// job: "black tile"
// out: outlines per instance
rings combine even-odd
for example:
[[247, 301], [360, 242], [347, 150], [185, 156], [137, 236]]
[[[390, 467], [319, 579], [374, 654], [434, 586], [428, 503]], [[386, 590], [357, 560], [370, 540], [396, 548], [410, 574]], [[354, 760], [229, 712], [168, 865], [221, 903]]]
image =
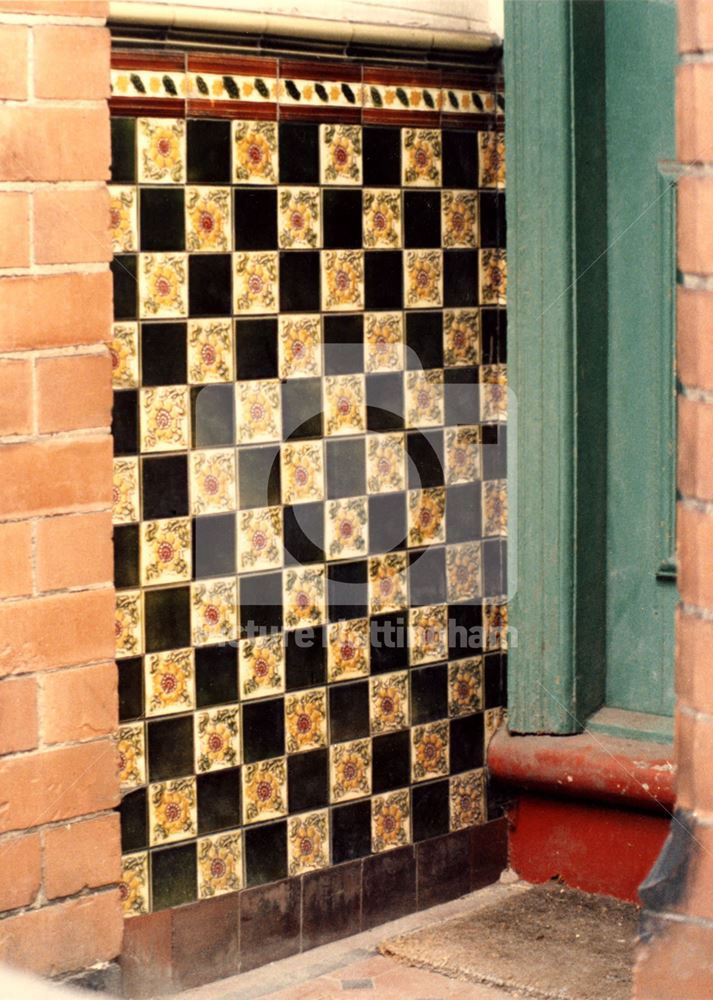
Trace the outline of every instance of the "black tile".
[[151, 878], [152, 910], [157, 911], [191, 902], [196, 899], [197, 870], [196, 847], [194, 843], [166, 848], [151, 852]]
[[281, 184], [319, 184], [319, 126], [311, 124], [281, 122], [279, 126], [279, 167]]
[[443, 187], [472, 189], [477, 187], [478, 179], [476, 135], [473, 131], [458, 131], [442, 130], [443, 183]]
[[361, 928], [361, 865], [358, 861], [306, 874], [303, 879], [302, 928], [302, 950], [317, 947], [359, 932]]
[[240, 621], [244, 636], [249, 638], [257, 634], [254, 629], [282, 629], [282, 580], [280, 572], [249, 576], [241, 576], [240, 581]]
[[506, 703], [503, 697], [504, 685], [504, 672], [502, 668], [501, 653], [488, 653], [483, 657], [484, 697], [484, 708], [488, 709], [501, 706]]
[[328, 806], [329, 797], [329, 752], [326, 748], [303, 753], [290, 755], [287, 760], [289, 813], [293, 814]]
[[448, 669], [446, 663], [438, 665], [415, 669], [410, 672], [411, 694], [411, 725], [419, 725], [446, 718], [448, 714]]
[[172, 914], [172, 941], [173, 975], [176, 988], [183, 990], [235, 974], [239, 969], [239, 897], [235, 892], [208, 899], [201, 899], [198, 903], [177, 908]]
[[444, 307], [462, 307], [475, 305], [478, 301], [478, 252], [474, 250], [444, 250], [443, 255], [444, 277]]
[[146, 652], [152, 652], [177, 648], [188, 647], [191, 641], [190, 622], [190, 587], [175, 587], [170, 589], [148, 590], [144, 592]]
[[[296, 953], [300, 948], [301, 922], [301, 880], [293, 878], [275, 884], [255, 887], [241, 894], [240, 911], [241, 971], [245, 971]], [[279, 870], [278, 860], [282, 860], [286, 850], [286, 826], [284, 822], [269, 827], [248, 831], [255, 864], [254, 872], [252, 859], [248, 862], [254, 883], [269, 881], [274, 877], [273, 872]], [[275, 852], [275, 863], [270, 864], [271, 836]], [[267, 859], [265, 864], [259, 864], [261, 858]], [[269, 832], [274, 828], [275, 834]]]
[[413, 847], [403, 847], [366, 858], [363, 863], [362, 885], [363, 889], [362, 910], [362, 926], [366, 929], [388, 922], [410, 913], [416, 909], [416, 873]]
[[231, 254], [189, 254], [188, 281], [189, 316], [229, 316], [232, 312], [232, 291]]
[[504, 479], [507, 475], [507, 426], [483, 426], [482, 440], [483, 444], [482, 450], [483, 464], [483, 479]]
[[401, 732], [374, 737], [372, 741], [372, 788], [374, 795], [406, 786], [410, 783], [410, 730], [405, 730]]
[[445, 414], [445, 423], [450, 426], [478, 424], [479, 420], [479, 373], [477, 368], [455, 368], [445, 369], [443, 374]]
[[147, 520], [187, 516], [189, 511], [188, 490], [188, 460], [185, 454], [162, 456], [145, 456], [142, 461], [142, 488], [143, 518]]
[[507, 310], [502, 308], [482, 308], [481, 315], [482, 364], [507, 363]]
[[187, 119], [187, 179], [189, 183], [229, 183], [231, 179], [231, 149], [230, 122], [218, 119]]
[[243, 705], [242, 716], [244, 759], [247, 764], [257, 761], [280, 756], [285, 753], [284, 725], [284, 698], [248, 702]]
[[404, 202], [404, 247], [409, 248], [441, 248], [441, 196], [439, 191], [405, 191], [403, 196]]
[[136, 118], [111, 117], [111, 183], [133, 183], [136, 179]]
[[402, 492], [388, 494], [369, 496], [369, 550], [373, 553], [383, 553], [405, 548], [407, 531], [406, 518], [406, 494]]
[[149, 781], [154, 782], [191, 775], [194, 770], [193, 745], [193, 715], [187, 715], [157, 720], [152, 720], [147, 723], [147, 756]]
[[364, 269], [365, 277], [365, 309], [370, 310], [397, 310], [403, 308], [403, 256], [401, 251], [365, 251]]
[[324, 561], [324, 506], [321, 502], [284, 507], [284, 565], [305, 565], [311, 563]]
[[370, 621], [370, 663], [372, 675], [386, 673], [408, 666], [408, 619], [406, 613], [396, 613], [373, 616]]
[[202, 835], [239, 826], [241, 821], [240, 796], [240, 768], [235, 767], [197, 776], [197, 804], [198, 834]]
[[115, 456], [130, 455], [138, 453], [138, 390], [123, 390], [115, 392], [113, 398], [112, 433]]
[[369, 800], [333, 808], [331, 816], [332, 822], [332, 863], [336, 865], [346, 861], [354, 860], [367, 855], [371, 853], [371, 813]]
[[256, 189], [250, 188], [235, 188], [234, 193], [234, 227], [235, 249], [241, 251], [274, 250], [278, 247], [277, 228], [277, 191], [273, 188]]
[[273, 379], [278, 377], [278, 353], [277, 340], [278, 322], [276, 318], [266, 319], [237, 319], [235, 326], [237, 369], [238, 380], [261, 379]]
[[113, 314], [115, 320], [132, 320], [137, 318], [137, 254], [116, 254], [112, 260], [110, 266], [113, 278]]
[[[283, 820], [278, 822], [246, 827], [244, 831], [246, 879], [247, 887], [275, 881], [284, 878], [287, 873], [287, 822]], [[243, 908], [248, 894], [242, 896], [241, 903]], [[243, 935], [243, 953], [247, 952], [245, 939]], [[294, 887], [299, 891], [299, 885]]]
[[370, 731], [369, 716], [369, 693], [368, 680], [351, 683], [339, 684], [329, 688], [329, 706], [330, 738], [333, 743], [360, 738], [367, 737]]
[[479, 196], [480, 200], [479, 208], [480, 226], [480, 247], [506, 247], [506, 239], [505, 193], [501, 192], [487, 192], [481, 191]]
[[366, 415], [367, 429], [373, 431], [383, 431], [404, 429], [404, 400], [403, 381], [401, 373], [383, 373], [366, 375], [366, 398], [367, 404]]
[[469, 892], [471, 884], [470, 843], [470, 831], [463, 830], [433, 839], [416, 847], [417, 875], [419, 902], [419, 908], [425, 908], [448, 901]]
[[372, 126], [365, 126], [362, 134], [363, 148], [363, 178], [364, 186], [399, 186], [401, 182], [401, 134], [399, 128]]
[[269, 445], [264, 447], [248, 448], [240, 448], [238, 452], [238, 467], [239, 501], [241, 508], [248, 508], [274, 506], [280, 503], [280, 446]]
[[443, 364], [443, 319], [442, 312], [418, 312], [406, 312], [406, 329], [405, 333], [406, 349], [406, 366], [410, 369], [428, 369], [441, 368]]
[[324, 338], [325, 374], [332, 375], [362, 372], [364, 368], [363, 315], [324, 315]]
[[288, 691], [322, 685], [326, 682], [326, 655], [324, 628], [304, 628], [285, 631], [286, 649], [286, 687]]
[[138, 718], [144, 714], [143, 686], [143, 669], [141, 656], [117, 661], [118, 675], [119, 705], [119, 718], [121, 722]]
[[446, 599], [445, 549], [441, 547], [431, 547], [409, 553], [409, 581], [411, 602], [412, 606], [420, 606], [444, 603]]
[[236, 573], [236, 514], [214, 515], [194, 518], [192, 526], [193, 554], [193, 574], [195, 580], [213, 576], [228, 576]]
[[327, 497], [331, 499], [354, 496], [363, 496], [366, 491], [366, 469], [365, 448], [363, 439], [356, 440], [326, 440], [326, 463]]
[[474, 484], [465, 484], [448, 487], [446, 491], [446, 519], [447, 541], [451, 543], [478, 539], [481, 535], [481, 498], [480, 483]]
[[483, 593], [487, 596], [495, 596], [506, 592], [505, 570], [506, 566], [506, 551], [503, 540], [499, 539], [483, 540], [482, 547], [483, 575]]
[[482, 618], [482, 605], [476, 601], [459, 604], [449, 605], [448, 610], [449, 648], [448, 652], [449, 660], [457, 660], [476, 655], [482, 652], [483, 641]]
[[444, 485], [444, 471], [443, 464], [444, 460], [443, 431], [435, 431], [415, 431], [407, 434], [408, 478], [408, 485], [410, 489], [430, 488]]
[[144, 252], [184, 251], [185, 247], [185, 222], [184, 191], [182, 187], [166, 185], [162, 187], [140, 187], [140, 249]]
[[447, 833], [449, 828], [449, 807], [448, 780], [416, 785], [412, 788], [412, 826], [413, 838], [415, 842]]
[[328, 589], [329, 621], [347, 620], [367, 616], [367, 565], [366, 561], [345, 563], [336, 563], [328, 566]]
[[164, 385], [184, 385], [187, 380], [187, 332], [185, 323], [143, 323], [141, 327], [141, 371], [142, 385], [146, 387]]
[[320, 308], [320, 261], [319, 252], [307, 251], [287, 251], [280, 254], [279, 272], [280, 295], [280, 309], [284, 312], [318, 312]]
[[362, 249], [362, 190], [323, 189], [322, 214], [323, 238], [323, 246], [328, 249], [332, 248], [347, 249]]
[[321, 379], [295, 379], [283, 382], [281, 387], [282, 399], [283, 439], [288, 440], [320, 437], [322, 433], [322, 414]]
[[122, 850], [127, 851], [140, 850], [148, 846], [147, 790], [142, 788], [123, 796], [120, 807], [121, 839]]
[[[502, 815], [502, 798], [498, 795], [495, 811], [501, 813], [501, 817], [468, 829], [471, 866], [471, 891], [498, 880], [502, 872], [508, 865], [509, 830], [507, 818]], [[492, 815], [489, 804], [488, 816]]]
[[238, 700], [238, 670], [237, 649], [231, 644], [195, 648], [196, 689], [196, 705], [200, 708], [232, 702]]
[[118, 525], [113, 528], [114, 552], [114, 583], [117, 588], [137, 587], [139, 583], [139, 525]]
[[191, 415], [193, 447], [198, 448], [216, 446], [231, 446], [235, 439], [235, 419], [234, 386], [230, 384], [191, 386]]

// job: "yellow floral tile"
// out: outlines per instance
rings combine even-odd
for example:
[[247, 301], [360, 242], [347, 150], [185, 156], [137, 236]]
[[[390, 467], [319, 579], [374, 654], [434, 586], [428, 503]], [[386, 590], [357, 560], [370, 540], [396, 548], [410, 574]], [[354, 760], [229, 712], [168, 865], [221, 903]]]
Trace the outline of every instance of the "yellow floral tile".
[[401, 371], [404, 366], [403, 323], [402, 313], [366, 313], [365, 318], [365, 334], [366, 372]]
[[327, 652], [328, 680], [332, 682], [367, 676], [369, 672], [370, 652], [369, 619], [356, 619], [333, 623], [328, 626], [328, 648]]
[[505, 144], [503, 132], [478, 132], [479, 171], [479, 187], [490, 188], [504, 188], [506, 183]]
[[239, 678], [241, 698], [247, 700], [284, 692], [285, 687], [284, 639], [282, 633], [272, 635], [260, 636], [241, 640], [239, 644]]
[[224, 252], [232, 250], [231, 197], [230, 187], [202, 187], [186, 187], [185, 192], [185, 215], [186, 249], [191, 252]]
[[445, 491], [441, 486], [427, 489], [408, 491], [408, 544], [410, 548], [445, 542]]
[[314, 249], [321, 246], [320, 192], [318, 188], [299, 188], [285, 187], [278, 190], [278, 245], [284, 249]]
[[485, 782], [485, 775], [482, 769], [461, 773], [449, 779], [449, 796], [450, 830], [455, 831], [483, 823], [487, 820], [487, 812]]
[[490, 742], [500, 726], [505, 722], [505, 710], [502, 706], [496, 708], [488, 709], [484, 714], [484, 751], [487, 756], [487, 749]]
[[122, 524], [140, 521], [139, 485], [138, 480], [138, 458], [114, 458], [113, 467], [112, 512], [112, 519], [114, 524]]
[[442, 155], [440, 130], [428, 129], [407, 128], [402, 130], [402, 176], [403, 184], [407, 186], [423, 186], [438, 187], [441, 182], [441, 165]]
[[287, 695], [285, 701], [286, 748], [289, 754], [327, 746], [327, 712], [326, 689], [320, 688]]
[[359, 250], [322, 251], [321, 261], [322, 275], [322, 307], [324, 311], [355, 310], [362, 310], [364, 306], [364, 273], [363, 252]]
[[444, 345], [444, 363], [445, 367], [470, 366], [480, 363], [481, 318], [479, 309], [444, 310], [444, 325], [443, 329]]
[[240, 731], [239, 708], [223, 708], [196, 712], [194, 716], [195, 735], [194, 741], [196, 773], [202, 773], [232, 767], [240, 763]]
[[330, 501], [326, 503], [325, 518], [325, 541], [328, 559], [340, 559], [365, 554], [367, 550], [367, 528], [368, 514], [366, 497]]
[[325, 575], [325, 567], [303, 567], [285, 570], [283, 581], [283, 599], [285, 628], [312, 627], [322, 624], [325, 620], [325, 594], [326, 590]]
[[437, 307], [443, 305], [443, 276], [442, 253], [438, 250], [412, 250], [405, 253], [404, 284], [405, 305], [409, 308]]
[[486, 647], [487, 651], [508, 650], [508, 605], [503, 603], [487, 603], [484, 607], [484, 622], [486, 630]]
[[140, 390], [140, 409], [141, 451], [146, 452], [173, 451], [188, 448], [189, 414], [188, 389], [182, 386], [160, 386], [155, 388], [146, 388]]
[[246, 765], [242, 769], [242, 782], [243, 822], [247, 824], [287, 815], [287, 776], [286, 759], [281, 757]]
[[507, 264], [506, 251], [502, 249], [479, 250], [479, 273], [480, 303], [486, 305], [507, 305]]
[[482, 593], [481, 547], [479, 542], [473, 541], [447, 546], [446, 559], [447, 600], [451, 603], [470, 600]]
[[195, 677], [194, 654], [193, 649], [180, 649], [146, 655], [144, 662], [146, 716], [154, 716], [186, 711], [195, 708]]
[[402, 220], [401, 193], [392, 189], [368, 189], [363, 192], [363, 245], [368, 248], [398, 248], [402, 246]]
[[318, 870], [328, 866], [330, 861], [329, 836], [329, 813], [327, 809], [290, 817], [288, 824], [288, 874], [292, 877], [309, 871]]
[[283, 540], [282, 507], [271, 507], [245, 510], [241, 511], [239, 515], [238, 546], [239, 572], [278, 568], [282, 565]]
[[436, 426], [444, 422], [444, 378], [442, 369], [430, 369], [423, 371], [412, 371], [405, 373], [406, 419], [407, 425], [413, 427], [423, 427]]
[[448, 700], [450, 717], [455, 717], [472, 714], [483, 709], [483, 664], [482, 657], [472, 657], [448, 664]]
[[483, 512], [483, 536], [505, 536], [507, 532], [508, 504], [507, 493], [507, 480], [491, 480], [483, 482], [482, 486], [483, 502], [482, 506]]
[[112, 241], [112, 248], [114, 253], [134, 252], [139, 250], [137, 216], [137, 189], [133, 186], [123, 186], [109, 185], [110, 209], [110, 226]]
[[321, 355], [321, 324], [319, 315], [280, 315], [279, 320], [279, 374], [281, 379], [304, 377], [319, 376], [322, 370]]
[[362, 131], [361, 126], [329, 123], [320, 125], [320, 175], [322, 184], [361, 184], [362, 174]]
[[507, 366], [503, 364], [481, 365], [480, 374], [480, 399], [481, 421], [486, 422], [503, 422], [507, 421], [508, 400], [507, 377]]
[[408, 672], [403, 672], [381, 675], [370, 678], [370, 726], [372, 735], [395, 731], [407, 728], [409, 724], [409, 697]]
[[117, 658], [136, 656], [143, 652], [143, 622], [141, 593], [138, 589], [131, 591], [118, 591], [115, 600], [115, 653]]
[[330, 795], [332, 803], [362, 797], [371, 794], [371, 740], [365, 739], [345, 743], [335, 744], [330, 747]]
[[237, 638], [238, 624], [237, 585], [235, 578], [224, 578], [191, 584], [191, 621], [192, 643], [197, 646], [229, 642]]
[[281, 451], [281, 476], [282, 500], [285, 505], [311, 501], [318, 501], [324, 499], [324, 473], [322, 443], [301, 442], [283, 445]]
[[144, 723], [139, 723], [119, 727], [118, 742], [119, 770], [120, 784], [123, 789], [137, 787], [146, 783], [146, 755], [145, 750]]
[[347, 434], [363, 433], [366, 429], [365, 385], [364, 376], [355, 374], [332, 376], [324, 378], [324, 384], [326, 432], [328, 436]]
[[277, 313], [278, 289], [278, 255], [274, 252], [246, 252], [233, 254], [234, 274], [234, 300], [236, 313], [244, 314]]
[[447, 190], [442, 193], [441, 209], [442, 213], [442, 245], [447, 248], [473, 248], [478, 246], [478, 196], [476, 192]]
[[413, 666], [446, 659], [448, 651], [448, 613], [446, 605], [436, 605], [410, 609], [409, 613], [410, 641], [410, 661]]
[[139, 257], [139, 292], [140, 314], [142, 318], [179, 318], [187, 316], [187, 255], [183, 253], [141, 253]]
[[238, 440], [241, 444], [280, 440], [282, 433], [280, 382], [276, 380], [252, 380], [236, 382], [237, 404]]
[[190, 452], [190, 479], [191, 513], [196, 514], [218, 513], [236, 510], [236, 479], [235, 454], [232, 449], [217, 449]]
[[412, 741], [412, 780], [416, 782], [447, 775], [449, 770], [449, 725], [447, 721], [442, 721], [414, 727], [411, 731]]
[[148, 851], [124, 855], [122, 859], [122, 872], [119, 884], [119, 892], [124, 917], [128, 918], [148, 914], [150, 909], [149, 894], [149, 872]]
[[149, 825], [151, 846], [196, 837], [197, 831], [196, 778], [182, 778], [149, 786]]
[[137, 123], [138, 177], [139, 183], [174, 183], [179, 184], [185, 182], [185, 134], [186, 128], [184, 119], [153, 118], [138, 118]]
[[233, 832], [199, 839], [197, 843], [198, 867], [198, 894], [201, 899], [239, 890], [244, 886], [242, 856], [242, 834], [239, 830]]
[[143, 586], [190, 580], [192, 565], [191, 536], [191, 520], [186, 518], [142, 522], [141, 527], [141, 578]]
[[188, 369], [189, 383], [200, 384], [232, 381], [234, 377], [233, 351], [233, 334], [231, 320], [193, 320], [188, 323]]
[[447, 429], [445, 435], [445, 475], [446, 485], [472, 482], [480, 478], [481, 471], [480, 448], [480, 428], [476, 426], [463, 426]]
[[403, 846], [408, 845], [411, 841], [409, 791], [404, 789], [385, 794], [374, 796], [372, 800], [372, 852], [379, 853]]
[[405, 609], [408, 603], [407, 564], [407, 556], [403, 553], [394, 552], [384, 555], [372, 557], [369, 561], [369, 601], [372, 614]]
[[112, 367], [112, 384], [114, 389], [129, 388], [139, 386], [138, 341], [138, 323], [115, 323], [112, 327], [112, 339], [109, 345], [109, 350]]
[[390, 434], [370, 435], [367, 440], [367, 489], [370, 494], [387, 493], [405, 490], [405, 447], [403, 434]]
[[232, 124], [233, 134], [233, 179], [239, 183], [266, 184], [276, 184], [278, 175], [278, 152], [277, 123], [273, 122], [233, 120]]

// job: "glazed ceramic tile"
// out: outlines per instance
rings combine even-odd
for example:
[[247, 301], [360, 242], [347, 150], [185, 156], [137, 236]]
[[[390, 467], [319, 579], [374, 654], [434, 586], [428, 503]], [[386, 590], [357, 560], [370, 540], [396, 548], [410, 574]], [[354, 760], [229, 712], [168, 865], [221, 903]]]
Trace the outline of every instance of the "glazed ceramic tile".
[[192, 649], [181, 649], [147, 655], [144, 661], [144, 675], [146, 710], [147, 717], [187, 711], [195, 707], [195, 675], [194, 654]]
[[139, 481], [138, 458], [116, 458], [113, 463], [112, 514], [113, 524], [122, 524], [140, 521]]
[[481, 418], [482, 422], [505, 422], [507, 418], [508, 399], [507, 378], [507, 366], [502, 364], [484, 365], [480, 368], [481, 378], [480, 398]]
[[239, 660], [240, 694], [243, 699], [254, 699], [284, 692], [285, 685], [284, 643], [283, 634], [258, 636], [239, 641]]
[[454, 831], [486, 822], [487, 816], [485, 785], [485, 775], [483, 769], [479, 769], [450, 777], [449, 783], [450, 830]]
[[445, 248], [473, 248], [478, 246], [478, 196], [476, 192], [443, 190], [441, 204], [442, 212], [442, 243]]
[[370, 558], [369, 563], [369, 601], [371, 613], [375, 614], [407, 608], [408, 601], [407, 578], [407, 558], [405, 554], [396, 552]]
[[197, 774], [235, 766], [240, 763], [240, 724], [238, 707], [223, 707], [208, 711], [195, 712], [194, 719], [195, 730], [194, 743], [196, 759], [195, 764]]
[[322, 184], [357, 185], [361, 183], [362, 173], [362, 131], [360, 126], [335, 124], [320, 124], [320, 180]]
[[238, 831], [201, 838], [197, 842], [198, 874], [198, 895], [202, 899], [240, 890], [244, 886], [242, 855], [243, 857], [242, 834]]
[[355, 619], [331, 624], [328, 627], [328, 640], [327, 661], [329, 682], [333, 682], [369, 676], [370, 630], [368, 619]]
[[411, 609], [409, 615], [410, 639], [410, 662], [414, 665], [445, 660], [448, 652], [448, 617], [447, 608], [444, 604]]
[[326, 433], [330, 436], [363, 433], [366, 429], [365, 400], [365, 390], [364, 377], [359, 374], [325, 377], [324, 382], [324, 394]]
[[325, 600], [326, 592], [324, 567], [312, 568], [301, 567], [284, 571], [283, 589], [284, 622], [286, 628], [314, 627], [325, 622]]
[[478, 132], [479, 171], [479, 186], [486, 188], [504, 188], [506, 179], [504, 132]]
[[335, 744], [330, 747], [330, 796], [333, 803], [362, 797], [371, 794], [371, 740], [365, 739], [345, 743]]
[[139, 257], [139, 291], [140, 313], [142, 318], [150, 319], [179, 318], [187, 316], [187, 255], [183, 253], [141, 253]]
[[199, 187], [187, 187], [185, 191], [185, 199], [186, 249], [190, 252], [223, 252], [230, 251], [232, 247], [231, 195], [230, 187], [220, 187], [203, 186]]
[[285, 188], [278, 188], [278, 238], [280, 247], [286, 249], [317, 249], [321, 244], [320, 193], [318, 188]]
[[508, 605], [504, 603], [493, 603], [489, 602], [484, 605], [484, 623], [486, 631], [486, 649], [490, 651], [501, 650], [505, 651], [508, 647]]
[[238, 438], [240, 444], [256, 443], [280, 440], [282, 431], [280, 384], [277, 380], [267, 380], [265, 381], [241, 381], [236, 383], [237, 403]]
[[406, 421], [409, 427], [423, 427], [436, 426], [443, 423], [444, 417], [444, 378], [442, 369], [430, 369], [425, 371], [413, 371], [407, 372], [405, 377]]
[[233, 254], [234, 271], [233, 276], [234, 309], [237, 314], [276, 313], [278, 306], [278, 254], [273, 252], [248, 252]]
[[505, 305], [507, 301], [507, 264], [506, 251], [502, 249], [479, 250], [479, 297], [482, 305]]
[[113, 253], [135, 252], [139, 249], [137, 211], [137, 188], [133, 186], [108, 185], [110, 203], [110, 224]]
[[152, 585], [191, 580], [192, 555], [191, 548], [191, 521], [179, 518], [143, 522], [141, 526], [141, 577], [143, 585]]
[[221, 513], [234, 510], [236, 505], [236, 484], [235, 453], [231, 448], [190, 452], [190, 482], [191, 510], [193, 514]]
[[475, 309], [444, 310], [444, 321], [443, 325], [444, 337], [443, 354], [445, 367], [468, 366], [477, 365], [480, 361], [480, 348], [481, 324], [480, 311]]
[[139, 70], [131, 72], [125, 69], [112, 68], [110, 72], [111, 88], [111, 94], [114, 99], [120, 99], [124, 97], [135, 98], [140, 95], [144, 97], [148, 94], [163, 100], [170, 99], [177, 101], [183, 100], [186, 90], [185, 74], [174, 70], [165, 73], [165, 65], [156, 70]]
[[400, 371], [404, 366], [403, 323], [402, 313], [366, 313], [365, 318], [365, 368], [367, 372], [377, 372]]
[[438, 187], [441, 182], [441, 163], [442, 151], [440, 130], [430, 129], [404, 128], [402, 132], [402, 174], [403, 184], [407, 186], [419, 186]]
[[417, 782], [447, 775], [449, 768], [449, 729], [447, 720], [414, 727], [411, 731], [412, 741], [412, 780]]
[[364, 309], [364, 271], [363, 252], [359, 250], [336, 250], [334, 251], [323, 251], [321, 257], [322, 281], [322, 309], [326, 311], [349, 311]]
[[374, 796], [372, 800], [372, 851], [379, 853], [407, 845], [411, 842], [409, 793], [407, 789], [403, 789], [386, 794]]
[[285, 758], [281, 757], [246, 765], [242, 769], [243, 822], [248, 824], [287, 815], [287, 771]]
[[449, 664], [448, 671], [448, 700], [450, 717], [456, 717], [470, 714], [482, 710], [483, 706], [483, 662], [480, 656], [463, 659]]
[[324, 473], [322, 443], [301, 442], [283, 445], [281, 451], [282, 497], [283, 503], [288, 504], [322, 500], [324, 496]]
[[480, 445], [480, 428], [476, 426], [464, 426], [456, 428], [449, 428], [445, 434], [445, 480], [447, 486], [462, 483], [467, 483], [479, 479], [481, 474]]
[[142, 786], [146, 781], [146, 759], [143, 722], [120, 727], [118, 735], [119, 778], [122, 789], [128, 789]]
[[287, 695], [285, 699], [285, 715], [286, 745], [288, 754], [319, 748], [327, 745], [327, 712], [326, 689], [321, 688]]
[[192, 643], [197, 646], [229, 642], [237, 638], [238, 624], [237, 586], [235, 578], [224, 578], [191, 584], [191, 623]]
[[321, 323], [319, 315], [280, 315], [279, 320], [279, 374], [281, 379], [319, 376], [322, 370], [321, 347]]
[[141, 451], [146, 452], [175, 451], [188, 447], [189, 412], [188, 391], [185, 386], [160, 386], [140, 390], [140, 407]]
[[385, 434], [381, 435], [370, 435], [367, 440], [367, 487], [370, 494], [388, 493], [402, 491], [405, 487], [405, 451], [403, 434]]
[[329, 847], [329, 813], [327, 809], [290, 817], [288, 824], [288, 874], [294, 876], [323, 868], [329, 865], [330, 852]]
[[185, 161], [186, 157], [185, 136], [186, 125], [184, 119], [156, 118], [138, 118], [137, 123], [138, 173], [139, 183], [179, 184], [185, 182]]
[[112, 339], [109, 346], [112, 368], [112, 384], [114, 389], [129, 388], [136, 387], [139, 383], [138, 344], [138, 324], [124, 322], [112, 324]]
[[374, 249], [396, 249], [402, 247], [402, 219], [401, 192], [388, 189], [367, 189], [363, 195], [363, 243], [365, 248]]
[[407, 308], [430, 308], [442, 306], [443, 302], [443, 263], [441, 251], [437, 250], [410, 250], [405, 253], [404, 284], [404, 295]]
[[149, 815], [150, 845], [154, 845], [183, 840], [197, 836], [196, 783], [195, 778], [183, 778], [155, 784], [149, 785]]
[[410, 547], [426, 546], [445, 541], [445, 489], [438, 487], [426, 489], [409, 491], [408, 498], [408, 543]]
[[362, 497], [326, 502], [325, 532], [327, 559], [341, 559], [363, 555], [367, 552], [367, 499]]
[[232, 324], [229, 319], [223, 320], [191, 320], [188, 325], [188, 369], [189, 383], [200, 384], [233, 381], [234, 369], [233, 357], [234, 353]]
[[122, 859], [122, 872], [119, 884], [119, 894], [124, 918], [128, 918], [148, 914], [150, 907], [149, 876], [149, 870], [148, 851], [124, 855]]
[[239, 512], [238, 549], [239, 572], [247, 572], [281, 567], [282, 563], [283, 542], [282, 507], [271, 507], [246, 510]]
[[233, 180], [239, 183], [262, 184], [276, 184], [278, 176], [278, 155], [277, 126], [276, 122], [262, 121], [235, 121], [231, 122], [233, 137]]
[[483, 498], [483, 536], [505, 536], [507, 532], [508, 502], [507, 495], [507, 480], [492, 480], [483, 482], [482, 488]]
[[372, 736], [407, 728], [409, 724], [409, 695], [408, 672], [403, 672], [381, 675], [370, 678], [370, 726]]
[[450, 603], [471, 600], [482, 593], [481, 546], [480, 542], [472, 541], [448, 546], [446, 550], [446, 564], [447, 598]]
[[141, 594], [139, 590], [119, 591], [116, 596], [115, 607], [115, 623], [114, 628], [116, 657], [119, 658], [139, 655], [143, 650], [143, 627]]
[[505, 707], [496, 707], [498, 708], [488, 709], [484, 714], [484, 741], [485, 745], [484, 750], [486, 753], [490, 742], [500, 726], [502, 725], [505, 719]]

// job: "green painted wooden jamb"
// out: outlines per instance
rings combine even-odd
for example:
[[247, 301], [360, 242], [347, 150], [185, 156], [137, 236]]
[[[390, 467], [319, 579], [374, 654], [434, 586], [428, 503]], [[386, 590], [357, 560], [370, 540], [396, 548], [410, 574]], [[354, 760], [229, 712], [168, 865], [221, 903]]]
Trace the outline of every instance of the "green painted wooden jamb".
[[508, 555], [518, 585], [512, 601], [510, 624], [518, 631], [509, 656], [509, 728], [516, 732], [572, 733], [582, 730], [587, 717], [603, 703], [605, 686], [606, 432], [606, 153], [604, 63], [604, 8], [600, 0], [506, 0], [505, 65], [508, 111], [506, 116], [508, 256], [508, 346], [509, 381], [518, 406], [518, 439], [510, 453], [508, 475], [518, 520], [517, 543]]

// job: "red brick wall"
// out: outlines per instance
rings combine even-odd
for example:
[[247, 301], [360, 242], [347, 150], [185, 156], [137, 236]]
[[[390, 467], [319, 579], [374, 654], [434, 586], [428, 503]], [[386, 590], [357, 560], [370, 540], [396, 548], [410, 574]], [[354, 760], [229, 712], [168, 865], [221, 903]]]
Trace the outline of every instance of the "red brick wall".
[[3, 0], [0, 13], [0, 959], [52, 976], [116, 957], [121, 947], [122, 920], [116, 884], [120, 873], [117, 766], [113, 737], [117, 724], [117, 688], [114, 662], [111, 515], [110, 363], [106, 345], [111, 323], [107, 179], [110, 156], [108, 108], [110, 46], [104, 0]]

